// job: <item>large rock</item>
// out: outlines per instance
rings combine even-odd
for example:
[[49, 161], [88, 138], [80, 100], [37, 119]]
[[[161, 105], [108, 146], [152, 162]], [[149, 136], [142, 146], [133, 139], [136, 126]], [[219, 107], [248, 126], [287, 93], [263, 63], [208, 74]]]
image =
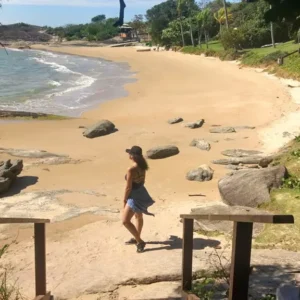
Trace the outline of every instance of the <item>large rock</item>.
[[201, 119], [195, 122], [194, 122], [187, 123], [183, 126], [191, 129], [194, 129], [202, 127], [205, 121], [204, 119]]
[[255, 157], [234, 157], [226, 159], [222, 159], [214, 160], [212, 162], [213, 164], [228, 165], [238, 165], [240, 164], [249, 165], [253, 164], [262, 166], [263, 167], [267, 167], [273, 160], [273, 158], [271, 157], [261, 157], [257, 156]]
[[196, 147], [202, 150], [208, 151], [212, 148], [211, 147], [210, 143], [202, 139], [195, 139], [189, 144], [191, 145], [189, 146]]
[[[258, 209], [240, 206], [229, 206], [220, 202], [213, 202], [204, 206], [198, 207], [191, 210], [191, 214], [228, 214], [232, 215], [241, 214], [246, 215], [251, 214], [258, 215], [265, 214], [269, 214], [269, 213]], [[195, 220], [195, 224], [194, 226], [195, 230], [199, 230], [206, 233], [211, 232], [217, 232], [227, 234], [231, 234], [233, 230], [233, 221], [219, 221], [199, 220]], [[264, 226], [263, 224], [255, 223], [254, 226], [254, 235], [257, 235], [263, 230]]]
[[236, 149], [229, 149], [221, 152], [224, 156], [235, 157], [248, 157], [262, 155], [262, 152], [254, 150], [250, 150]]
[[84, 131], [83, 135], [88, 138], [93, 138], [102, 136], [110, 134], [114, 132], [115, 130], [115, 125], [111, 122], [107, 120], [103, 120], [88, 128]]
[[231, 175], [221, 179], [218, 184], [220, 194], [224, 203], [232, 206], [235, 205], [251, 207], [256, 207], [261, 204], [270, 201], [270, 192], [272, 188], [278, 188], [281, 186], [283, 179], [287, 177], [287, 169], [283, 166], [277, 166], [264, 169], [259, 169], [240, 170]]
[[204, 181], [208, 181], [212, 180], [214, 172], [213, 168], [212, 170], [208, 165], [201, 165], [196, 169], [189, 171], [186, 176], [186, 179], [190, 181], [198, 181], [202, 182]]
[[153, 148], [147, 151], [147, 157], [151, 159], [161, 159], [176, 155], [180, 152], [179, 151], [178, 147], [170, 145], [166, 146], [162, 146]]
[[1, 163], [0, 166], [0, 193], [4, 193], [8, 191], [11, 185], [18, 175], [22, 172], [23, 168], [23, 161], [19, 160], [11, 162], [11, 160], [7, 160], [7, 161]]
[[177, 118], [169, 119], [168, 122], [170, 124], [176, 124], [181, 122], [184, 120], [180, 117], [175, 117]]
[[210, 133], [235, 133], [236, 131], [234, 127], [215, 127], [210, 129]]

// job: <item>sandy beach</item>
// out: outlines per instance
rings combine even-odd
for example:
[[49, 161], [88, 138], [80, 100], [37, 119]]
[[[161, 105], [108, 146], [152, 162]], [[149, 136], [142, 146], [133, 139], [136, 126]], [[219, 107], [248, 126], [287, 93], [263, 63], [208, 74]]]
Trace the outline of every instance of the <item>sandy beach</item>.
[[[73, 162], [58, 165], [32, 164], [30, 159], [24, 158], [25, 168], [21, 175], [28, 179], [19, 193], [4, 199], [10, 207], [5, 212], [5, 216], [47, 217], [55, 221], [48, 226], [47, 244], [48, 276], [49, 288], [56, 297], [74, 298], [84, 294], [98, 294], [111, 289], [127, 279], [148, 277], [157, 274], [177, 274], [180, 270], [180, 249], [174, 249], [172, 262], [169, 261], [169, 249], [147, 252], [133, 261], [134, 249], [122, 246], [129, 235], [119, 222], [124, 188], [124, 175], [130, 163], [124, 149], [139, 144], [145, 151], [154, 146], [177, 145], [181, 154], [162, 160], [151, 160], [146, 185], [157, 204], [151, 209], [156, 215], [155, 219], [147, 218], [145, 224], [145, 239], [165, 241], [172, 235], [181, 236], [180, 213], [189, 212], [192, 207], [220, 199], [217, 181], [229, 171], [222, 166], [212, 165], [211, 160], [222, 158], [221, 151], [227, 149], [266, 149], [273, 151], [283, 145], [273, 143], [269, 149], [262, 139], [262, 132], [287, 115], [297, 112], [298, 105], [292, 100], [288, 90], [276, 80], [250, 69], [242, 68], [233, 63], [225, 63], [218, 60], [169, 52], [138, 52], [133, 48], [35, 47], [39, 49], [129, 63], [137, 82], [126, 85], [128, 97], [105, 102], [96, 109], [84, 113], [81, 118], [57, 121], [34, 121], [18, 123], [1, 123], [0, 130], [1, 147], [19, 149], [38, 149], [69, 156]], [[2, 241], [6, 242], [18, 236], [18, 244], [12, 245], [5, 262], [13, 264], [21, 286], [26, 295], [33, 296], [32, 229], [28, 226], [8, 226], [1, 230]], [[108, 119], [116, 125], [118, 131], [113, 134], [91, 140], [84, 137], [79, 126], [89, 126], [102, 119]], [[209, 164], [215, 171], [213, 180], [208, 182], [192, 182], [185, 179], [186, 172], [203, 164]], [[208, 131], [213, 125], [230, 126], [254, 126], [255, 130], [245, 129], [229, 134], [213, 134]], [[204, 127], [197, 129], [184, 128], [183, 123], [169, 125], [166, 120], [180, 116], [187, 122], [205, 119]], [[204, 151], [188, 145], [195, 138], [202, 138], [211, 142], [211, 151]], [[212, 245], [210, 241], [197, 249], [198, 255], [206, 247]], [[192, 198], [187, 195], [200, 193], [206, 197]], [[146, 262], [149, 264], [143, 269], [136, 270], [138, 265]], [[7, 154], [1, 154], [1, 160], [13, 157]], [[158, 248], [155, 244], [148, 248]], [[36, 178], [34, 185], [31, 179]], [[267, 135], [272, 136], [272, 130]]]

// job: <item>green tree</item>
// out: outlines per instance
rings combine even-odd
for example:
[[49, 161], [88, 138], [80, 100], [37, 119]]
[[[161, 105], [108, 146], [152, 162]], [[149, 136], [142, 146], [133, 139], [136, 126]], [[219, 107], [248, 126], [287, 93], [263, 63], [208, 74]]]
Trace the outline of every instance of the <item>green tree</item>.
[[[177, 19], [178, 15], [177, 8], [177, 4], [176, 0], [168, 0], [160, 4], [156, 5], [147, 11], [146, 15], [147, 21], [148, 19], [150, 32], [152, 39], [155, 43], [160, 43], [161, 41], [162, 31], [168, 27], [169, 23]], [[183, 16], [186, 16], [186, 11], [185, 9], [182, 13]]]
[[[179, 20], [181, 34], [182, 40], [182, 46], [185, 46], [185, 42], [183, 29], [182, 20], [182, 11], [185, 4], [185, 0], [177, 0], [177, 8]], [[166, 36], [166, 33], [165, 34]]]
[[222, 26], [226, 24], [227, 22], [231, 22], [233, 19], [233, 15], [229, 12], [227, 10], [227, 16], [224, 8], [220, 8], [217, 12], [214, 13], [214, 17], [219, 24], [220, 25], [220, 29], [219, 34], [223, 33], [222, 32]]
[[283, 21], [284, 20], [292, 23], [293, 24], [293, 28], [298, 30], [300, 26], [300, 1], [298, 0], [265, 0], [269, 3], [270, 7], [268, 11], [266, 11], [265, 16], [266, 21], [269, 22]]
[[201, 48], [201, 41], [203, 33], [204, 33], [206, 45], [207, 49], [208, 47], [208, 31], [209, 29], [212, 25], [212, 13], [210, 8], [206, 8], [200, 12], [196, 15], [196, 20], [197, 18], [199, 28], [198, 43]]
[[189, 24], [187, 20], [188, 19], [183, 19], [181, 23], [179, 19], [173, 21], [169, 23], [169, 26], [165, 29], [163, 30], [162, 34], [161, 41], [163, 45], [168, 47], [173, 46], [180, 45], [182, 41], [181, 30], [181, 26], [183, 29], [183, 31], [186, 39], [189, 35]]
[[101, 15], [96, 16], [91, 19], [91, 22], [95, 23], [98, 22], [104, 22], [106, 20], [106, 16], [103, 14]]

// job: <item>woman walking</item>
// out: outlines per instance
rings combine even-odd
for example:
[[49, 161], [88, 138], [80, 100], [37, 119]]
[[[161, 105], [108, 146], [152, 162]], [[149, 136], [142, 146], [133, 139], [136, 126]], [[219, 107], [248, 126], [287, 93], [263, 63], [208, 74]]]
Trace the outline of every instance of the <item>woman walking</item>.
[[[129, 168], [125, 177], [126, 181], [126, 185], [124, 199], [124, 205], [123, 224], [128, 230], [132, 234], [133, 238], [129, 240], [126, 244], [136, 244], [138, 253], [143, 253], [146, 243], [142, 240], [141, 235], [142, 230], [143, 226], [143, 214], [154, 216], [154, 215], [148, 212], [148, 208], [155, 203], [147, 191], [144, 185], [145, 184], [146, 172], [149, 168], [147, 162], [143, 156], [142, 149], [138, 146], [134, 146], [130, 149], [125, 150], [129, 155], [129, 159], [133, 161], [133, 165]], [[136, 227], [131, 221], [134, 215], [136, 219]]]

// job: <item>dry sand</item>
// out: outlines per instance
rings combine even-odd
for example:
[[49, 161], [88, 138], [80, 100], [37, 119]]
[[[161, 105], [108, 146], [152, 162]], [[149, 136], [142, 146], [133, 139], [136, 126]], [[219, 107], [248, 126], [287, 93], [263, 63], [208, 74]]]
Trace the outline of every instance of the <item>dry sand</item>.
[[[1, 124], [0, 129], [1, 146], [6, 148], [41, 149], [60, 154], [64, 154], [82, 162], [56, 165], [32, 165], [28, 159], [24, 159], [28, 166], [21, 175], [27, 178], [19, 195], [4, 199], [8, 204], [8, 208], [0, 207], [4, 216], [50, 217], [56, 221], [48, 226], [48, 275], [49, 287], [55, 296], [70, 298], [89, 293], [99, 293], [108, 285], [112, 288], [127, 279], [180, 272], [180, 249], [168, 250], [162, 245], [161, 251], [150, 251], [136, 258], [134, 248], [125, 248], [122, 243], [129, 236], [120, 223], [118, 209], [121, 209], [124, 185], [124, 175], [130, 162], [123, 150], [135, 144], [141, 145], [146, 151], [149, 147], [172, 144], [179, 147], [181, 154], [164, 160], [150, 161], [150, 169], [147, 179], [147, 186], [157, 203], [152, 210], [157, 214], [156, 219], [146, 219], [145, 239], [163, 242], [171, 235], [180, 236], [181, 230], [178, 215], [203, 202], [220, 199], [216, 182], [229, 171], [221, 166], [211, 165], [210, 161], [221, 157], [221, 150], [236, 148], [257, 149], [267, 145], [258, 137], [271, 124], [286, 114], [296, 111], [298, 105], [292, 102], [288, 90], [276, 81], [249, 69], [240, 69], [236, 64], [224, 63], [216, 60], [170, 52], [151, 52], [137, 53], [134, 48], [100, 48], [64, 47], [46, 48], [40, 45], [39, 49], [108, 59], [120, 62], [127, 62], [136, 74], [137, 82], [127, 85], [128, 97], [107, 102], [97, 109], [87, 112], [79, 119], [60, 121], [49, 121]], [[12, 264], [25, 293], [32, 297], [33, 277], [31, 228], [25, 227], [9, 227], [2, 228], [1, 235], [9, 240], [18, 233], [19, 245], [13, 245], [6, 258], [7, 262]], [[88, 126], [102, 119], [108, 119], [115, 123], [119, 131], [108, 136], [90, 140], [83, 137], [79, 125]], [[202, 164], [210, 164], [215, 171], [214, 180], [204, 183], [190, 182], [185, 179], [186, 172]], [[241, 130], [232, 134], [209, 134], [211, 125], [234, 126], [255, 126], [257, 130]], [[205, 119], [204, 128], [191, 130], [181, 124], [169, 125], [166, 120], [180, 116], [187, 122]], [[218, 143], [212, 143], [212, 150], [208, 152], [188, 146], [193, 138], [218, 139]], [[201, 193], [207, 196], [192, 200], [187, 196], [191, 193]], [[196, 254], [205, 262], [205, 254], [201, 245]], [[33, 176], [39, 181], [32, 185], [30, 180]], [[211, 242], [204, 242], [205, 246], [212, 246]], [[150, 250], [158, 245], [149, 245]], [[1, 159], [9, 156], [1, 154]]]

